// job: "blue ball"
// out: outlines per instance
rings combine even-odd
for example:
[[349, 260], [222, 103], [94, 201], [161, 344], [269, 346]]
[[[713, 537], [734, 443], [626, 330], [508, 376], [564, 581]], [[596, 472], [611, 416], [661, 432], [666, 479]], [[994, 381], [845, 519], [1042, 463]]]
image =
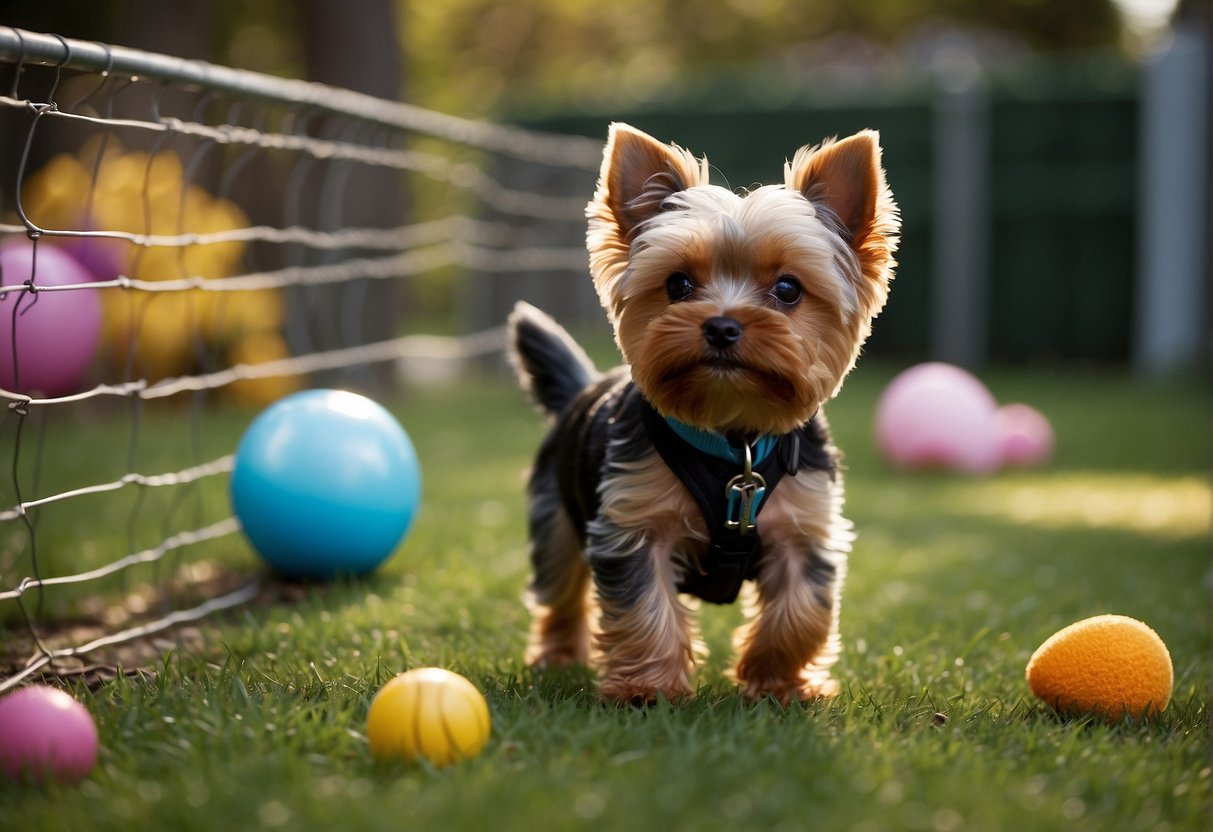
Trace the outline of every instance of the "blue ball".
[[230, 483], [232, 506], [250, 542], [271, 567], [289, 577], [319, 578], [369, 573], [389, 557], [408, 531], [420, 500], [421, 478], [415, 450], [403, 427], [383, 406], [361, 395], [336, 390], [308, 390], [282, 399], [262, 412], [247, 429], [238, 446]]

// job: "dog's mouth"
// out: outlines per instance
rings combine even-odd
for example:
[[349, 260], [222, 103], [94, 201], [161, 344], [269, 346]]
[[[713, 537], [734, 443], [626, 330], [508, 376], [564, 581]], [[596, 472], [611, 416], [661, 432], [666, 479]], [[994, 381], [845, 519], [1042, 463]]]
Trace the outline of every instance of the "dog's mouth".
[[735, 355], [720, 353], [710, 355], [698, 365], [705, 366], [711, 369], [726, 373], [741, 372], [751, 369], [748, 364], [740, 360]]
[[703, 356], [699, 360], [687, 363], [671, 369], [664, 374], [663, 383], [670, 383], [692, 381], [697, 377], [699, 381], [715, 381], [736, 384], [740, 384], [744, 378], [749, 380], [748, 387], [752, 384], [778, 391], [777, 395], [781, 398], [783, 389], [786, 385], [786, 380], [779, 372], [746, 362], [734, 354], [716, 353]]
[[751, 367], [746, 363], [735, 356], [723, 354], [711, 354], [692, 361], [688, 361], [670, 368], [662, 376], [663, 382], [669, 383], [685, 379], [697, 373], [705, 372], [713, 377], [722, 378], [727, 378], [751, 371]]
[[705, 425], [722, 432], [733, 430], [750, 433], [783, 433], [808, 418], [803, 386], [784, 368], [764, 361], [762, 356], [746, 358], [737, 354], [716, 354], [704, 351], [694, 356], [682, 356], [683, 360], [663, 366], [660, 374], [649, 374], [648, 370], [657, 369], [642, 364], [635, 367], [637, 384], [659, 411], [690, 424]]

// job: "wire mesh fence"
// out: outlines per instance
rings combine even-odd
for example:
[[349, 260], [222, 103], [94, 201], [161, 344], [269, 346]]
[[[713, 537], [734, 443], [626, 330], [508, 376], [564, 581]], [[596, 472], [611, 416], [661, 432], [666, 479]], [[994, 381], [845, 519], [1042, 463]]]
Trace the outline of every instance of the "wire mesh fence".
[[499, 329], [449, 338], [414, 333], [416, 299], [455, 286], [470, 273], [545, 275], [584, 271], [584, 251], [565, 242], [578, 237], [586, 194], [563, 196], [502, 182], [498, 160], [543, 172], [530, 182], [567, 170], [581, 181], [597, 167], [598, 143], [471, 121], [329, 87], [56, 36], [0, 27], [0, 399], [5, 407], [0, 432], [0, 692], [38, 674], [107, 674], [140, 655], [117, 650], [255, 599], [261, 588], [258, 567], [247, 555], [226, 496], [234, 428], [249, 411], [296, 389], [317, 384], [385, 388], [402, 358], [419, 362], [492, 353], [502, 346]]

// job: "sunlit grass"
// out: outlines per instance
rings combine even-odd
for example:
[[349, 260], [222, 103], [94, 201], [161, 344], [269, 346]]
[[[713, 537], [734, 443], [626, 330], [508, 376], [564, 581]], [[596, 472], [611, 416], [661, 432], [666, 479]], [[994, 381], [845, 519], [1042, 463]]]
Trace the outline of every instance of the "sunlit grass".
[[1175, 539], [1191, 538], [1210, 532], [1210, 492], [1207, 477], [1159, 477], [1134, 473], [1076, 472], [1023, 478], [1009, 482], [1003, 481], [975, 483], [956, 494], [957, 506], [966, 511], [1028, 526], [1062, 529], [1118, 530]]

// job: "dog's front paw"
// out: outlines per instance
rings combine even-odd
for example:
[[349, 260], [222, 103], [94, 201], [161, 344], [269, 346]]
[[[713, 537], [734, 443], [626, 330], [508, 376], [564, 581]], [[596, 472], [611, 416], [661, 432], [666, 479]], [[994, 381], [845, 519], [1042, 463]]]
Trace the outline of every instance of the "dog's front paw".
[[769, 696], [785, 706], [795, 701], [808, 701], [833, 697], [839, 693], [839, 683], [826, 672], [806, 674], [793, 679], [781, 679], [771, 678], [742, 680], [743, 694], [747, 700], [753, 702]]

